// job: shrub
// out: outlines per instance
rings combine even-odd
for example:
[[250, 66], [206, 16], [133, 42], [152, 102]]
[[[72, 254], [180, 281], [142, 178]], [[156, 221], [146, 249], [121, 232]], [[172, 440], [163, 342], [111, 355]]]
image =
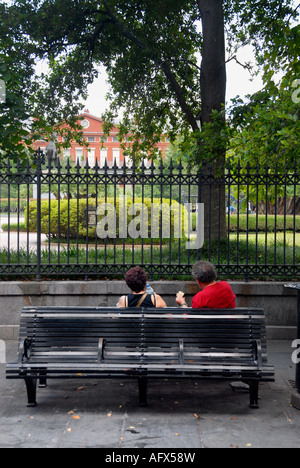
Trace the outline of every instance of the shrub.
[[6, 199], [2, 198], [1, 200], [0, 198], [0, 212], [3, 213], [18, 213], [18, 212], [22, 213], [25, 211], [27, 204], [27, 200], [25, 199], [20, 198], [19, 200], [14, 198]]
[[[240, 214], [239, 216], [235, 215], [229, 215], [230, 225], [230, 232], [247, 232], [247, 230], [250, 232], [257, 232], [255, 231], [264, 232], [266, 231], [271, 232], [278, 231], [294, 231], [294, 221], [295, 223], [295, 228], [296, 232], [300, 232], [300, 216], [286, 215], [288, 216], [278, 215], [268, 215], [266, 218], [266, 215], [252, 215]], [[227, 217], [227, 225], [228, 223], [228, 215]]]
[[[115, 227], [116, 238], [124, 238], [119, 228], [120, 216], [126, 208], [127, 218], [127, 232], [135, 233], [137, 238], [142, 236], [137, 234], [141, 229], [141, 221], [144, 213], [146, 221], [146, 213], [147, 215], [148, 224], [145, 223], [142, 237], [146, 238], [153, 237], [151, 234], [156, 234], [154, 238], [161, 238], [161, 233], [165, 234], [165, 238], [169, 238], [169, 230], [171, 238], [178, 238], [178, 232], [182, 226], [182, 231], [184, 234], [184, 215], [180, 224], [180, 206], [182, 210], [182, 216], [184, 213], [184, 209], [177, 201], [166, 199], [161, 199], [135, 198], [133, 211], [133, 199], [127, 197], [127, 206], [120, 204], [120, 200], [113, 198], [99, 199], [96, 204], [96, 199], [89, 199], [87, 204], [87, 199], [57, 200], [41, 200], [41, 231], [52, 238], [68, 239], [85, 238], [94, 239], [101, 230], [105, 232], [105, 221], [110, 222], [110, 228]], [[35, 232], [37, 228], [37, 201], [31, 201], [25, 213], [25, 224], [29, 223], [29, 231]], [[98, 228], [96, 232], [96, 226], [87, 226], [87, 209], [95, 211], [97, 209], [97, 216]], [[164, 204], [166, 210], [161, 212], [162, 222], [159, 226], [160, 217], [156, 216], [152, 227], [150, 222], [153, 218], [153, 210], [159, 213], [159, 207]], [[109, 212], [105, 211], [105, 202], [114, 208], [115, 212], [114, 223], [108, 216]], [[142, 213], [142, 203], [148, 209]], [[170, 203], [172, 206], [171, 218], [169, 209]]]

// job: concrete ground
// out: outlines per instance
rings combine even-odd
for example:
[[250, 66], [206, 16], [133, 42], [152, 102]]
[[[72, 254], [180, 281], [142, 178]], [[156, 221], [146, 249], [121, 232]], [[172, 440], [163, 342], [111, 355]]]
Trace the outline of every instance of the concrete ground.
[[[260, 409], [254, 410], [249, 409], [249, 395], [241, 392], [234, 393], [227, 382], [182, 380], [174, 381], [155, 380], [149, 382], [149, 406], [143, 409], [138, 406], [137, 382], [125, 380], [59, 380], [49, 381], [49, 386], [45, 389], [38, 389], [36, 408], [26, 408], [27, 401], [24, 381], [5, 380], [5, 365], [0, 364], [0, 448], [80, 448], [85, 447], [123, 449], [149, 448], [156, 449], [186, 449], [223, 447], [228, 448], [284, 447], [289, 448], [300, 448], [300, 412], [290, 405], [291, 391], [288, 381], [294, 379], [294, 370], [291, 358], [292, 351], [291, 342], [279, 341], [270, 341], [269, 346], [269, 361], [276, 366], [276, 382], [260, 384]], [[7, 342], [7, 361], [15, 361], [17, 355], [16, 342]]]

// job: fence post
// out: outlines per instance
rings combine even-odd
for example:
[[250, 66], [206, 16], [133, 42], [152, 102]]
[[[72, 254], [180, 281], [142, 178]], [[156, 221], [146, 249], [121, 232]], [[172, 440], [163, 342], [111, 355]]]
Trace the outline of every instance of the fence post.
[[41, 281], [41, 236], [41, 198], [42, 170], [42, 166], [45, 161], [44, 155], [40, 148], [36, 152], [33, 159], [36, 166], [36, 175], [37, 197], [37, 260], [36, 277], [36, 281], [39, 282]]

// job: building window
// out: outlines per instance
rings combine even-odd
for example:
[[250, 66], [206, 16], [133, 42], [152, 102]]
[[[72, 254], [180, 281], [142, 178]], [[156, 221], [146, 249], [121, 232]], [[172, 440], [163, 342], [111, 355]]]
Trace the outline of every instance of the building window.
[[101, 150], [100, 153], [100, 167], [104, 167], [105, 161], [106, 160], [107, 162], [107, 150]]
[[83, 160], [83, 148], [76, 148], [76, 164], [80, 164], [80, 166]]
[[88, 149], [88, 163], [90, 167], [95, 167], [95, 149]]
[[87, 137], [87, 142], [95, 142], [95, 137], [89, 137], [91, 136]]
[[119, 143], [119, 140], [117, 136], [114, 136], [113, 138], [113, 142], [118, 143]]
[[63, 149], [63, 159], [65, 160], [69, 158], [70, 158], [71, 154], [71, 149], [69, 148], [67, 149]]
[[115, 164], [115, 161], [118, 168], [120, 165], [120, 150], [118, 149], [113, 149], [113, 164]]
[[131, 168], [133, 164], [132, 159], [127, 156], [125, 158], [124, 156], [125, 163], [127, 167]]

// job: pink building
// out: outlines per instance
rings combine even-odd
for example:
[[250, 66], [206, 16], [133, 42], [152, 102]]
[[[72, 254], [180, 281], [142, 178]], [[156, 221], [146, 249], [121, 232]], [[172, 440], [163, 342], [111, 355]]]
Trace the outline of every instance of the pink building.
[[[111, 131], [109, 137], [105, 136], [103, 130], [103, 123], [100, 118], [90, 114], [88, 110], [85, 110], [81, 117], [81, 125], [83, 129], [83, 136], [89, 144], [89, 148], [81, 147], [77, 142], [72, 142], [71, 148], [63, 150], [64, 157], [70, 157], [75, 163], [78, 159], [82, 164], [88, 159], [90, 167], [95, 166], [96, 162], [102, 167], [106, 158], [109, 166], [113, 165], [115, 160], [119, 167], [123, 165], [124, 161], [123, 149], [121, 148], [121, 144], [118, 139], [118, 131], [115, 126]], [[162, 136], [161, 141], [157, 146], [161, 151], [163, 156], [165, 154], [165, 150], [169, 147], [168, 139]], [[43, 140], [39, 140], [35, 142], [35, 149], [40, 147], [41, 149], [46, 148], [48, 143]], [[62, 142], [62, 136], [57, 137], [58, 142]]]

